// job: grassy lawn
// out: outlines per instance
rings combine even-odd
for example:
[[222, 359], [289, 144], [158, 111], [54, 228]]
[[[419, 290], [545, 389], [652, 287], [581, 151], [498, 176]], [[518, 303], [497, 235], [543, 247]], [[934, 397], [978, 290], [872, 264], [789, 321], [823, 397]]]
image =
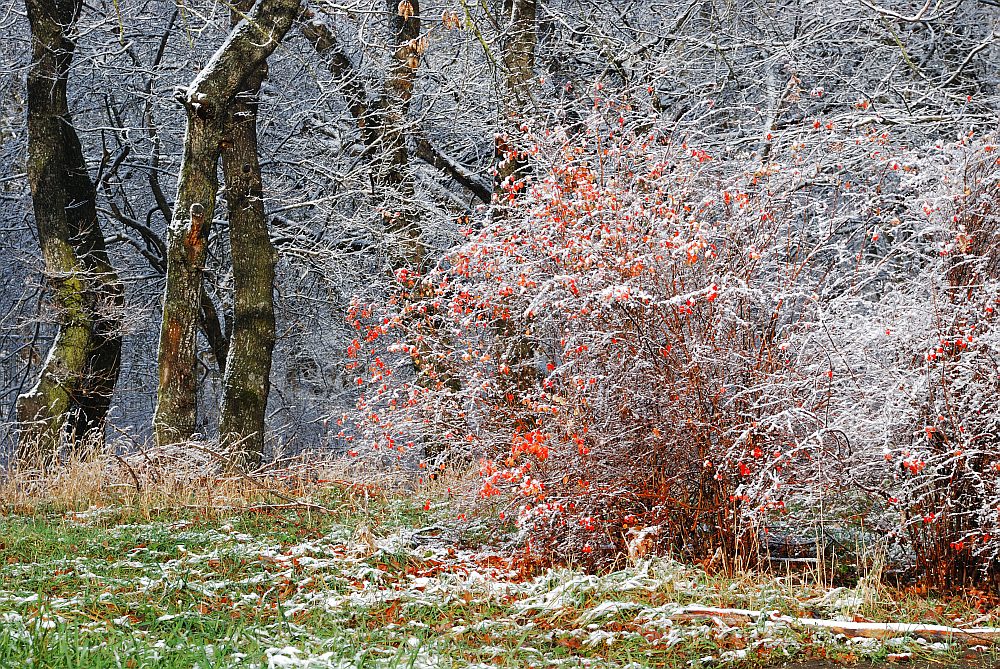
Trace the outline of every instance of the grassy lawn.
[[765, 666], [824, 658], [847, 663], [905, 654], [950, 662], [970, 652], [957, 645], [834, 638], [763, 620], [749, 626], [730, 627], [725, 621], [699, 618], [678, 622], [669, 619], [688, 603], [778, 611], [794, 615], [859, 616], [880, 620], [991, 624], [993, 618], [956, 601], [938, 601], [875, 588], [832, 591], [794, 579], [773, 576], [721, 577], [665, 559], [647, 560], [616, 572], [592, 576], [567, 567], [529, 574], [515, 567], [508, 554], [477, 539], [489, 535], [476, 519], [459, 522], [443, 500], [425, 509], [425, 496], [377, 495], [364, 499], [334, 487], [315, 497], [326, 509], [287, 506], [140, 508], [118, 505], [74, 511], [43, 506], [11, 510], [0, 516], [0, 667], [201, 667], [632, 667]]

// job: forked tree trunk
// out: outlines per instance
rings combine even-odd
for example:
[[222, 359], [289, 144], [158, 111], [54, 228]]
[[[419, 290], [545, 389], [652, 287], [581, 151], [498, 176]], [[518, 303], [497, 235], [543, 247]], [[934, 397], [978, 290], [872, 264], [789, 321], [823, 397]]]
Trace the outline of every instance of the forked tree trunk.
[[299, 11], [299, 0], [260, 0], [238, 25], [192, 83], [180, 96], [187, 113], [187, 125], [173, 218], [167, 230], [167, 273], [158, 357], [159, 367], [158, 403], [153, 422], [156, 441], [160, 445], [189, 440], [195, 436], [197, 419], [197, 380], [195, 372], [199, 315], [201, 309], [206, 245], [214, 214], [218, 187], [218, 165], [227, 122], [234, 99], [252, 75], [258, 71], [289, 29]]
[[232, 105], [226, 128], [226, 144], [221, 156], [229, 215], [234, 284], [233, 326], [224, 376], [224, 392], [220, 429], [220, 442], [231, 450], [238, 466], [259, 463], [264, 447], [266, 409], [270, 385], [270, 375], [276, 334], [273, 292], [275, 275], [276, 253], [270, 239], [262, 196], [263, 183], [258, 153], [257, 123], [259, 91], [267, 73], [266, 63], [262, 63], [247, 79]]
[[53, 307], [58, 313], [58, 331], [35, 386], [17, 399], [17, 410], [20, 427], [18, 458], [21, 463], [43, 465], [51, 459], [64, 438], [94, 438], [102, 432], [120, 367], [121, 335], [118, 320], [123, 297], [121, 285], [109, 261], [96, 212], [96, 195], [68, 109], [67, 90], [68, 71], [75, 45], [69, 37], [83, 4], [77, 1], [29, 0], [25, 1], [32, 34], [32, 61], [28, 76], [28, 174], [39, 241], [52, 294]]

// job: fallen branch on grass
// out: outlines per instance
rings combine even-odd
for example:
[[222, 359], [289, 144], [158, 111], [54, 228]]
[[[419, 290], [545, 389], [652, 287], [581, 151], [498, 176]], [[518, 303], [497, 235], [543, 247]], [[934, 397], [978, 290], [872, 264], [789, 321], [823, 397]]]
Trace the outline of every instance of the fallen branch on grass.
[[689, 606], [669, 618], [675, 622], [688, 622], [699, 619], [709, 619], [729, 626], [744, 625], [761, 619], [773, 623], [783, 623], [791, 627], [797, 627], [827, 630], [834, 634], [842, 634], [848, 637], [860, 637], [885, 640], [900, 637], [917, 637], [932, 641], [955, 641], [993, 643], [1000, 641], [1000, 628], [988, 627], [962, 628], [931, 624], [858, 622], [795, 617], [773, 613], [740, 609], [727, 609], [698, 606]]
[[294, 501], [288, 503], [276, 504], [228, 505], [211, 505], [185, 504], [184, 508], [207, 511], [241, 513], [262, 513], [291, 510], [304, 510], [336, 515], [336, 510], [317, 504], [301, 501]]

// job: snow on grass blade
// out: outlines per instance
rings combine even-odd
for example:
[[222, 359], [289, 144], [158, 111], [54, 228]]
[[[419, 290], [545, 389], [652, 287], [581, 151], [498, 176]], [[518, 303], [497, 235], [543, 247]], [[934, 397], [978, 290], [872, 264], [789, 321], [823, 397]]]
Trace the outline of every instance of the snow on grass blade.
[[[431, 518], [389, 499], [390, 508], [373, 507], [360, 514], [310, 516], [291, 510], [208, 518], [179, 513], [133, 523], [120, 512], [0, 517], [0, 667], [285, 667], [318, 668], [591, 667], [698, 666], [712, 664], [760, 666], [814, 654], [879, 659], [891, 654], [953, 653], [963, 636], [950, 631], [927, 642], [914, 638], [930, 627], [857, 624], [859, 593], [764, 576], [748, 579], [714, 577], [667, 559], [645, 559], [617, 572], [595, 575], [561, 567], [527, 578], [503, 555], [488, 547], [463, 545], [456, 531], [424, 532], [413, 526]], [[971, 627], [973, 611], [957, 611], [941, 628]], [[888, 608], [864, 613], [898, 617], [907, 612]], [[979, 644], [990, 635], [974, 633], [964, 639]], [[893, 629], [897, 634], [867, 634], [870, 629]]]

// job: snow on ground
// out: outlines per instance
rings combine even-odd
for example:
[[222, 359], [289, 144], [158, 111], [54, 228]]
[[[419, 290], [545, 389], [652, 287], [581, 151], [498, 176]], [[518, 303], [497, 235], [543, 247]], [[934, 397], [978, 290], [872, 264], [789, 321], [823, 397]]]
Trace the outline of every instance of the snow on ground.
[[849, 619], [859, 603], [851, 590], [819, 591], [777, 577], [752, 585], [714, 580], [698, 570], [667, 559], [645, 559], [623, 570], [594, 576], [564, 567], [526, 578], [502, 554], [463, 547], [447, 531], [400, 528], [377, 535], [366, 529], [333, 524], [318, 536], [295, 540], [275, 530], [254, 534], [236, 529], [234, 522], [128, 524], [97, 532], [86, 529], [102, 517], [76, 515], [63, 520], [83, 527], [80, 543], [31, 560], [0, 564], [0, 663], [70, 643], [80, 652], [135, 659], [140, 666], [300, 668], [405, 667], [412, 669], [502, 666], [589, 667], [692, 666], [779, 662], [823, 645], [853, 657], [880, 657], [923, 649], [926, 644], [904, 639], [887, 642], [826, 636], [762, 618], [748, 625], [732, 625], [723, 617], [675, 618], [691, 603], [800, 614], [804, 607]]

